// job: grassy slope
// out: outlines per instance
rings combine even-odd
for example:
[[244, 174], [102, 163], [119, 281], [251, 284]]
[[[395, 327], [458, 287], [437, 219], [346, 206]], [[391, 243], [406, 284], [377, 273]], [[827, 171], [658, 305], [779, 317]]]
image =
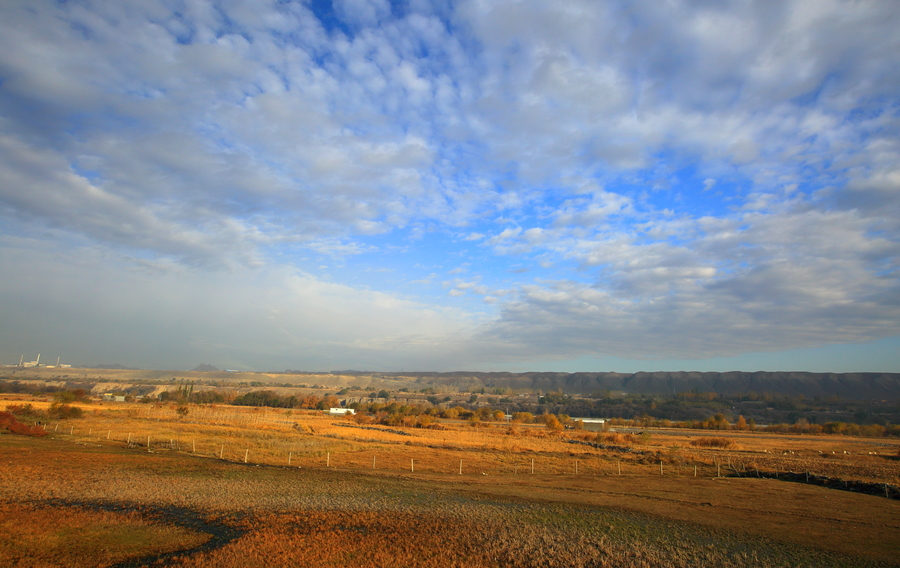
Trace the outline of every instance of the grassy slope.
[[[900, 503], [886, 499], [772, 481], [748, 479], [715, 480], [634, 475], [619, 477], [545, 475], [491, 476], [352, 471], [249, 466], [170, 452], [123, 449], [122, 444], [23, 438], [0, 435], [0, 494], [8, 507], [51, 500], [120, 504], [124, 506], [186, 507], [245, 528], [246, 534], [221, 548], [166, 561], [181, 566], [323, 565], [348, 562], [365, 566], [493, 566], [640, 566], [755, 565], [766, 566], [890, 565], [897, 558]], [[9, 509], [0, 509], [6, 516], [6, 530], [13, 530]], [[96, 565], [105, 565], [98, 551]], [[95, 545], [102, 550], [103, 537]]]
[[20, 502], [0, 502], [0, 563], [8, 567], [68, 566], [72, 568], [110, 565], [133, 558], [192, 548], [209, 541], [209, 534], [148, 519], [133, 511], [113, 511]]

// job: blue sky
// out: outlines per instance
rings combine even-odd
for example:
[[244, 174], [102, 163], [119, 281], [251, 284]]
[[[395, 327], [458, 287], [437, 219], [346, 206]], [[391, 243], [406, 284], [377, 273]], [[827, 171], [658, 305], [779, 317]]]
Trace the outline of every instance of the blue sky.
[[900, 145], [898, 141], [900, 77], [900, 10], [893, 2], [794, 1], [776, 2], [446, 2], [362, 0], [300, 2], [11, 0], [0, 7], [0, 357], [13, 364], [23, 355], [78, 364], [115, 363], [151, 368], [187, 368], [202, 362], [240, 369], [493, 370], [721, 370], [900, 371]]

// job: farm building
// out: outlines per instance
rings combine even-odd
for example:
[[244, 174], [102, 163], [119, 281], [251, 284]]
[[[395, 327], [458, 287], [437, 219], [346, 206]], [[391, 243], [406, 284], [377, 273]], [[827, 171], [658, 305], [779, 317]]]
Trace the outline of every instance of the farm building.
[[335, 408], [333, 407], [329, 409], [329, 415], [335, 416], [338, 415], [355, 415], [355, 410], [350, 408]]

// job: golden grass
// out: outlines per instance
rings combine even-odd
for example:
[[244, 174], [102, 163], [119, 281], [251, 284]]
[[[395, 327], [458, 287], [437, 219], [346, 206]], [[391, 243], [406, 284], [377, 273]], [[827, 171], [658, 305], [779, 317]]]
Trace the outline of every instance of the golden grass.
[[[83, 403], [84, 418], [48, 423], [49, 436], [39, 439], [0, 434], [0, 520], [16, 546], [0, 547], [0, 565], [77, 565], [107, 565], [149, 552], [189, 546], [198, 535], [133, 514], [32, 506], [50, 500], [122, 503], [127, 507], [182, 507], [213, 516], [247, 533], [220, 548], [169, 559], [172, 566], [267, 566], [352, 564], [362, 566], [743, 566], [860, 566], [870, 562], [897, 563], [900, 502], [819, 487], [754, 478], [715, 479], [716, 473], [752, 470], [811, 472], [851, 480], [898, 484], [900, 475], [896, 440], [735, 432], [720, 440], [699, 432], [657, 429], [648, 437], [624, 433], [554, 432], [537, 425], [440, 421], [441, 429], [365, 426], [314, 411], [191, 405], [187, 415], [179, 418], [174, 405]], [[75, 524], [95, 528], [84, 549], [66, 528]], [[140, 547], [114, 546], [107, 553], [99, 543], [140, 543]], [[81, 551], [78, 559], [67, 556], [71, 547]], [[50, 404], [24, 397], [37, 408]]]
[[710, 448], [735, 449], [738, 447], [734, 440], [730, 438], [722, 437], [705, 436], [691, 440], [690, 444], [695, 447]]
[[133, 558], [193, 548], [207, 541], [208, 535], [180, 527], [156, 523], [145, 519], [135, 512], [114, 512], [93, 510], [75, 507], [35, 506], [31, 504], [0, 502], [0, 564], [7, 567], [19, 566], [33, 568], [48, 566], [91, 567], [111, 564]]
[[[717, 464], [730, 464], [732, 469], [752, 468], [773, 471], [812, 472], [841, 479], [900, 484], [900, 463], [887, 457], [897, 454], [898, 441], [827, 436], [798, 436], [758, 433], [736, 433], [722, 440], [683, 430], [656, 430], [649, 440], [626, 433], [552, 432], [543, 426], [484, 423], [475, 428], [463, 421], [440, 421], [441, 429], [371, 426], [361, 427], [348, 418], [327, 416], [317, 411], [235, 407], [226, 405], [190, 406], [188, 416], [180, 418], [174, 405], [95, 403], [78, 405], [86, 411], [83, 419], [52, 422], [46, 426], [51, 435], [95, 443], [126, 444], [130, 439], [133, 450], [149, 450], [153, 452], [181, 451], [202, 456], [255, 464], [366, 470], [458, 474], [461, 460], [463, 473], [498, 475], [531, 473], [544, 474], [629, 475], [657, 473], [663, 461], [665, 475], [713, 477], [717, 474]], [[612, 449], [599, 449], [591, 444], [604, 444]], [[30, 400], [36, 408], [48, 405]]]
[[[175, 506], [204, 512], [210, 522], [220, 522], [247, 532], [219, 549], [181, 555], [166, 562], [173, 566], [314, 566], [346, 564], [361, 566], [745, 566], [864, 566], [874, 561], [893, 562], [900, 546], [894, 537], [900, 527], [900, 503], [880, 498], [768, 480], [699, 478], [653, 474], [633, 463], [626, 475], [480, 475], [310, 468], [256, 467], [170, 451], [149, 451], [65, 436], [38, 439], [0, 435], [0, 460], [9, 466], [0, 481], [0, 493], [8, 506], [19, 507], [30, 502], [63, 502], [118, 503], [131, 508]], [[60, 524], [54, 507], [44, 507], [32, 524], [53, 535]], [[43, 557], [51, 565], [68, 565], [34, 549], [17, 557], [20, 565], [35, 565]], [[102, 558], [90, 565], [102, 566], [112, 562]]]
[[602, 443], [625, 446], [632, 446], [635, 442], [635, 437], [629, 433], [621, 434], [623, 433], [606, 433], [597, 436]]
[[[280, 513], [262, 516], [247, 523], [247, 535], [220, 550], [196, 556], [173, 566], [208, 567], [332, 566], [349, 565], [361, 566], [438, 568], [448, 566], [475, 568], [502, 566], [526, 568], [534, 566], [599, 567], [658, 566], [687, 567], [701, 565], [732, 566], [773, 566], [777, 564], [753, 551], [726, 548], [727, 542], [721, 548], [673, 547], [647, 540], [640, 543], [634, 535], [608, 524], [599, 530], [585, 529], [590, 520], [578, 509], [542, 511], [543, 517], [526, 522], [518, 521], [513, 515], [496, 512], [490, 521], [397, 512], [389, 515], [366, 512], [315, 512], [298, 515]], [[559, 519], [583, 526], [561, 526], [554, 521]]]

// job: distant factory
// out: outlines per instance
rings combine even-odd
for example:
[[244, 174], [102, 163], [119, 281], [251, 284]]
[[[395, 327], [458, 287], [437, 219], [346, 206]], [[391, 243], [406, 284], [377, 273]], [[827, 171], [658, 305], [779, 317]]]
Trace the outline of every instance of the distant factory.
[[18, 365], [5, 365], [8, 367], [31, 368], [36, 368], [40, 367], [47, 368], [71, 368], [71, 364], [60, 364], [60, 357], [58, 357], [55, 365], [40, 364], [40, 353], [38, 353], [36, 359], [32, 361], [24, 361], [24, 355], [21, 356]]

